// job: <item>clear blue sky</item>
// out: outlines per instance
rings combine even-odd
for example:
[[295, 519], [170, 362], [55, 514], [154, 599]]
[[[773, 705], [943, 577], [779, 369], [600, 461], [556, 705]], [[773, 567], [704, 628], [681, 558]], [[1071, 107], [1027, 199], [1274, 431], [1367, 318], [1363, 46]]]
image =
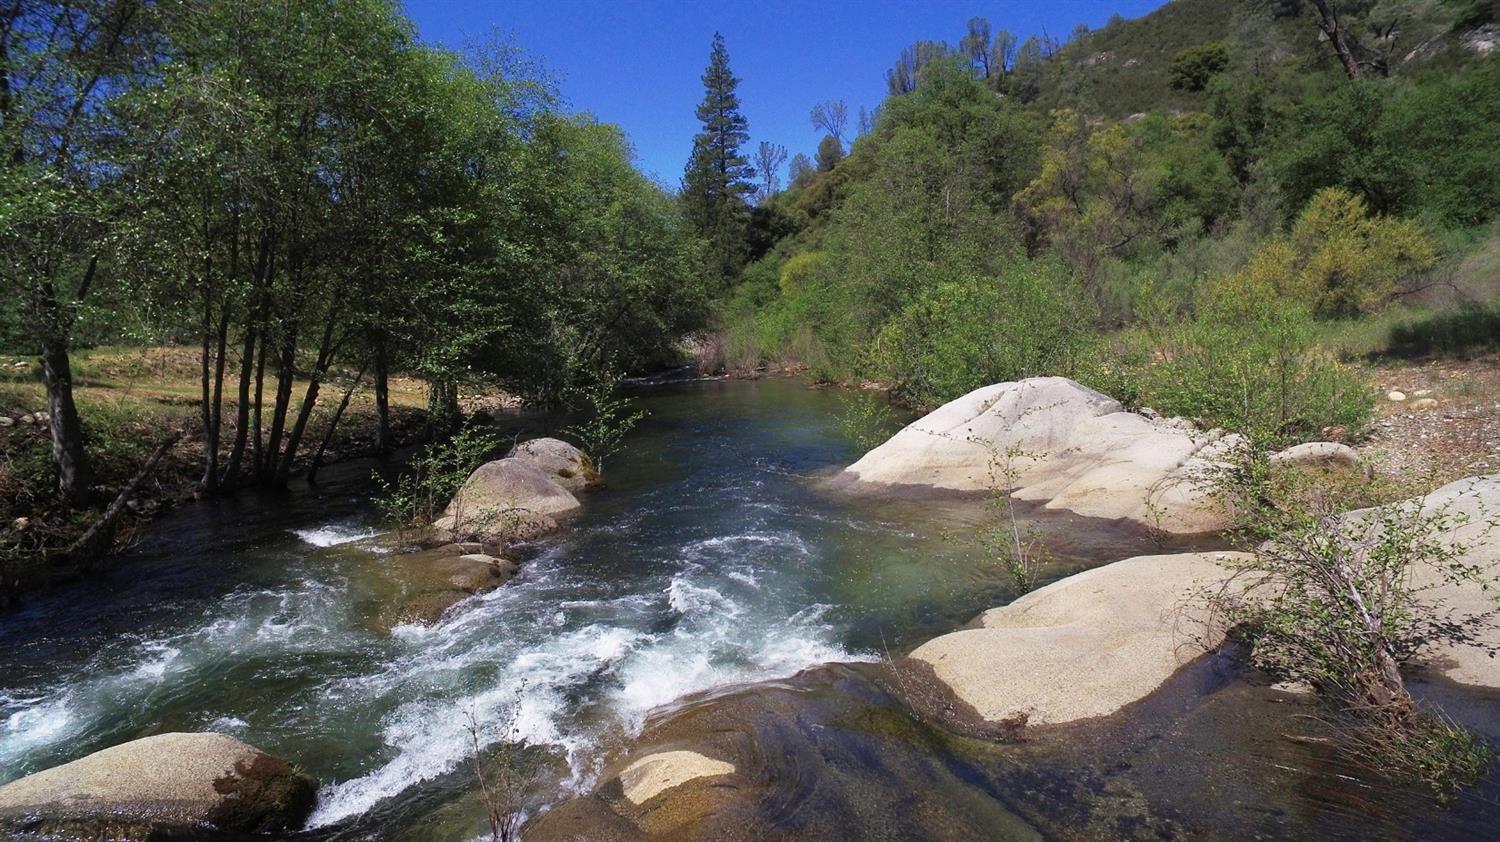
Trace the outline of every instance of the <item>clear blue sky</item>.
[[522, 46], [542, 60], [558, 79], [570, 107], [624, 127], [637, 150], [639, 168], [675, 188], [698, 127], [693, 112], [702, 95], [701, 74], [706, 64], [713, 32], [724, 33], [751, 134], [750, 149], [763, 139], [812, 155], [819, 137], [807, 120], [813, 103], [840, 98], [849, 104], [851, 127], [860, 104], [873, 109], [885, 96], [884, 74], [906, 45], [921, 39], [958, 42], [970, 16], [988, 17], [995, 29], [1009, 29], [1023, 38], [1043, 31], [1064, 40], [1077, 22], [1100, 28], [1115, 11], [1131, 19], [1162, 5], [1162, 0], [1056, 0], [1049, 2], [982, 0], [824, 0], [820, 2], [713, 0], [405, 0], [424, 40], [456, 49], [496, 28], [511, 33]]

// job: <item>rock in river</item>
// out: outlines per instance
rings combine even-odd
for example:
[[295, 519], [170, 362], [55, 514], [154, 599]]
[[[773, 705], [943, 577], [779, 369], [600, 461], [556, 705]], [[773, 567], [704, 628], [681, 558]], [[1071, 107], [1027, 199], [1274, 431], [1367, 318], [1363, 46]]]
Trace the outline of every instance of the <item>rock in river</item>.
[[1226, 511], [1213, 494], [1212, 476], [1216, 466], [1245, 442], [1239, 435], [1197, 431], [1179, 419], [1154, 420], [1124, 410], [1119, 402], [1063, 377], [1040, 377], [982, 387], [943, 406], [910, 425], [845, 470], [835, 482], [857, 490], [913, 490], [979, 492], [1008, 486], [1018, 499], [1043, 502], [1046, 508], [1067, 510], [1089, 517], [1128, 521], [1174, 534], [1197, 534], [1221, 530], [1227, 523]]
[[514, 560], [474, 551], [473, 545], [451, 544], [424, 551], [383, 556], [377, 560], [396, 589], [379, 624], [383, 629], [406, 623], [427, 624], [436, 623], [450, 607], [469, 596], [493, 590], [512, 578], [519, 568]]
[[547, 474], [556, 482], [570, 492], [582, 491], [598, 483], [599, 478], [585, 454], [573, 445], [555, 438], [540, 438], [528, 440], [516, 446], [510, 454], [511, 458], [530, 463]]
[[197, 838], [205, 832], [278, 833], [298, 827], [310, 813], [316, 797], [317, 781], [287, 763], [228, 736], [211, 733], [167, 733], [131, 741], [20, 779], [0, 788], [0, 831], [43, 838], [120, 839]]
[[573, 512], [580, 507], [578, 500], [551, 475], [528, 459], [509, 457], [487, 463], [474, 471], [433, 526], [440, 536], [453, 540], [473, 538], [496, 543], [533, 538], [557, 528], [555, 517]]
[[930, 665], [939, 680], [988, 723], [1024, 720], [1030, 724], [1055, 724], [1108, 715], [1154, 691], [1181, 667], [1221, 642], [1225, 629], [1211, 623], [1199, 593], [1227, 577], [1226, 563], [1239, 554], [1188, 553], [1130, 558], [1068, 577], [980, 615], [977, 626], [938, 637], [915, 650], [910, 657]]

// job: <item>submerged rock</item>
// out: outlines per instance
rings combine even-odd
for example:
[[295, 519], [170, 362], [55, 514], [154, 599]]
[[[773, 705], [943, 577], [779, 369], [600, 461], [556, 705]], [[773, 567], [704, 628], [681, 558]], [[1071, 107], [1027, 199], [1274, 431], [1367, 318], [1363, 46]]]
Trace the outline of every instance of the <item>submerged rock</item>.
[[556, 438], [539, 438], [529, 440], [516, 446], [509, 455], [511, 458], [530, 463], [541, 470], [569, 492], [577, 492], [598, 484], [599, 478], [586, 455], [575, 446]]
[[453, 540], [474, 538], [493, 543], [531, 539], [557, 529], [555, 517], [573, 512], [581, 506], [578, 500], [549, 474], [528, 459], [510, 457], [487, 463], [474, 471], [433, 526], [435, 532], [442, 538]]
[[915, 650], [910, 657], [930, 666], [939, 681], [989, 723], [1055, 724], [1108, 715], [1156, 690], [1180, 668], [1222, 642], [1225, 629], [1212, 622], [1201, 592], [1229, 576], [1224, 563], [1241, 554], [1188, 553], [1131, 558], [1070, 576], [981, 615], [975, 627], [937, 637]]
[[983, 387], [941, 407], [912, 424], [847, 468], [835, 481], [855, 489], [905, 489], [980, 492], [1008, 486], [1017, 498], [1091, 517], [1132, 522], [1174, 534], [1198, 534], [1222, 530], [1227, 524], [1227, 514], [1213, 492], [1215, 467], [1246, 443], [1242, 437], [1217, 431], [1200, 432], [1178, 419], [1153, 420], [1124, 410], [1119, 402], [1063, 377], [1041, 377]]
[[171, 835], [175, 838], [194, 838], [201, 832], [278, 833], [297, 828], [312, 810], [318, 783], [289, 764], [226, 735], [210, 733], [168, 733], [131, 741], [34, 774], [0, 787], [0, 830], [44, 838], [141, 839]]
[[437, 622], [448, 609], [465, 598], [498, 588], [515, 575], [520, 567], [514, 560], [474, 551], [473, 545], [453, 544], [425, 551], [385, 556], [378, 559], [384, 571], [396, 586], [396, 591], [379, 624], [383, 629], [408, 623], [427, 624]]
[[694, 780], [734, 774], [736, 768], [733, 764], [707, 757], [696, 752], [679, 750], [656, 753], [642, 757], [625, 768], [619, 776], [624, 797], [634, 804], [643, 805], [664, 792]]

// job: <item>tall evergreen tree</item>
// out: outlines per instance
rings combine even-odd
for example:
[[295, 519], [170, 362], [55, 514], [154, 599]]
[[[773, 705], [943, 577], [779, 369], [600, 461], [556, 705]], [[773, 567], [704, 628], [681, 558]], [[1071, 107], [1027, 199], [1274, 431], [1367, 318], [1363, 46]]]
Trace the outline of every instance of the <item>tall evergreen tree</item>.
[[746, 259], [745, 237], [749, 211], [748, 197], [755, 191], [752, 182], [756, 172], [739, 147], [749, 140], [748, 122], [739, 109], [739, 100], [735, 92], [740, 80], [733, 76], [723, 36], [715, 33], [709, 65], [702, 77], [706, 94], [696, 113], [704, 129], [695, 136], [692, 154], [685, 170], [683, 194], [687, 215], [698, 233], [708, 243], [710, 268], [726, 282], [737, 274]]

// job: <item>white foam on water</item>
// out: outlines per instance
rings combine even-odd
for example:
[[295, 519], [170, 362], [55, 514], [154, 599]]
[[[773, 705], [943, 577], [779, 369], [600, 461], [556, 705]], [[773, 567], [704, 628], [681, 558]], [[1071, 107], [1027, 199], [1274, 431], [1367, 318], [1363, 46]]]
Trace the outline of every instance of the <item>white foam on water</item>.
[[344, 523], [339, 523], [304, 529], [291, 530], [293, 534], [306, 543], [316, 547], [331, 547], [373, 537], [379, 533], [373, 527], [360, 526]]
[[0, 722], [0, 772], [26, 766], [36, 755], [113, 725], [121, 709], [149, 709], [150, 699], [164, 691], [190, 686], [204, 670], [213, 671], [225, 661], [259, 655], [272, 658], [304, 652], [339, 650], [348, 643], [330, 632], [331, 619], [339, 616], [340, 584], [302, 580], [281, 591], [251, 590], [237, 592], [206, 608], [203, 620], [181, 632], [156, 638], [121, 639], [117, 645], [107, 645], [70, 677], [54, 687], [38, 690], [20, 703], [0, 692], [0, 712], [11, 710]]

